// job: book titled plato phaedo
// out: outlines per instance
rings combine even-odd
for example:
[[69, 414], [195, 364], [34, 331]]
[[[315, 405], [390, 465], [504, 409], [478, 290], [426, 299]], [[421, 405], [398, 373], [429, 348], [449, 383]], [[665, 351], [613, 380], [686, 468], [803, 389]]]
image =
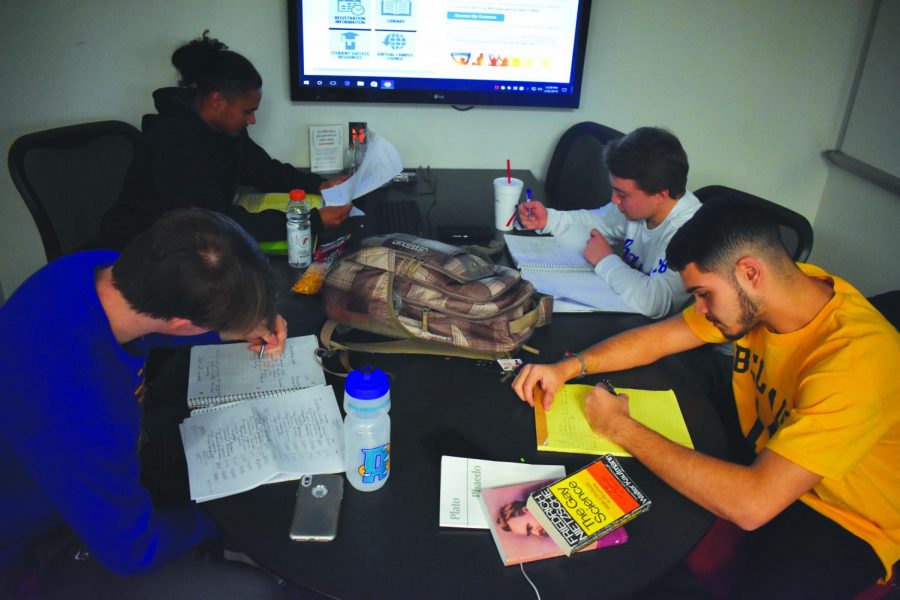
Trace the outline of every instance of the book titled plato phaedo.
[[650, 508], [651, 501], [630, 479], [616, 458], [611, 455], [605, 455], [575, 473], [530, 493], [527, 502], [527, 508], [549, 535], [568, 556], [629, 521]]

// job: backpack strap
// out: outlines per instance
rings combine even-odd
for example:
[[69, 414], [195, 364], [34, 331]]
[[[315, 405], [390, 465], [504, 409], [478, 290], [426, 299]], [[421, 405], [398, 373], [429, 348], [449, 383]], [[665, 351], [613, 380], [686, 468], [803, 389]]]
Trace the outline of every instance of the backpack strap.
[[543, 326], [550, 322], [552, 313], [553, 296], [535, 293], [536, 302], [534, 308], [527, 312], [517, 319], [509, 322], [509, 329], [511, 333], [515, 334], [533, 327], [535, 328]]
[[383, 342], [342, 342], [335, 339], [335, 333], [349, 329], [332, 319], [328, 319], [320, 332], [320, 338], [323, 348], [330, 352], [340, 350], [392, 354], [420, 354], [477, 359], [486, 359], [507, 358], [511, 356], [507, 353], [496, 353], [482, 352], [443, 344], [433, 343], [423, 340], [406, 339]]

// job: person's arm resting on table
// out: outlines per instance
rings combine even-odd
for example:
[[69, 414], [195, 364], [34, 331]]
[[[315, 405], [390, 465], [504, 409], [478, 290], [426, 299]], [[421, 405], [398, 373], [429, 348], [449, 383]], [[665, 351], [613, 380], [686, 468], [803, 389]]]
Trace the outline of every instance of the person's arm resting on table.
[[[816, 484], [822, 478], [771, 451], [763, 450], [752, 466], [738, 465], [707, 456], [674, 443], [643, 426], [629, 416], [626, 396], [615, 396], [598, 386], [593, 389], [586, 401], [586, 415], [593, 429], [621, 445], [668, 484], [701, 506], [747, 530], [763, 525]], [[703, 342], [687, 325], [682, 315], [676, 315], [664, 321], [628, 331], [604, 341], [581, 353], [587, 373], [617, 371], [649, 364], [665, 356], [700, 346]], [[549, 409], [555, 394], [563, 384], [581, 373], [581, 362], [573, 355], [553, 365], [525, 365], [514, 382], [513, 389], [522, 400], [533, 406], [535, 386], [541, 386], [544, 410]]]
[[627, 395], [614, 396], [600, 387], [595, 387], [586, 400], [586, 416], [594, 431], [611, 439], [622, 446], [665, 482], [688, 498], [720, 517], [729, 520], [745, 530], [752, 530], [764, 525], [819, 482], [822, 477], [767, 449], [762, 451], [752, 465], [745, 466], [714, 458], [674, 443], [632, 419], [629, 414]]
[[[643, 327], [624, 332], [597, 344], [581, 353], [587, 374], [622, 370], [651, 363], [665, 356], [697, 347], [703, 343], [685, 323], [680, 314], [666, 320]], [[523, 366], [512, 385], [519, 398], [533, 406], [534, 402], [533, 390], [538, 384], [543, 392], [542, 403], [545, 409], [549, 409], [555, 394], [563, 384], [581, 374], [582, 365], [576, 356], [570, 356], [552, 365], [527, 364]]]

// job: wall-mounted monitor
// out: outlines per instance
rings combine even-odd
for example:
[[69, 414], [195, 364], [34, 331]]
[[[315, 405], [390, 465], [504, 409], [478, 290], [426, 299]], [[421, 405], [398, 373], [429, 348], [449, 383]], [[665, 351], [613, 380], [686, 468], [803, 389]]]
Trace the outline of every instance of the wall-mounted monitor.
[[294, 101], [424, 103], [463, 105], [492, 105], [577, 108], [579, 104], [591, 0], [288, 0], [291, 96]]

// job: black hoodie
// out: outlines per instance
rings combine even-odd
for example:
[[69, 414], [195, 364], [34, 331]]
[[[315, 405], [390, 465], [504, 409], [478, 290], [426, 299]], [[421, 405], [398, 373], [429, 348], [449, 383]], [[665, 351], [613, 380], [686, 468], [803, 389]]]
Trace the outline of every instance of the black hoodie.
[[[273, 159], [243, 131], [239, 137], [230, 137], [209, 127], [193, 109], [188, 91], [177, 88], [164, 88], [154, 91], [153, 96], [158, 113], [145, 115], [142, 122], [143, 139], [128, 171], [118, 203], [106, 214], [97, 245], [120, 250], [134, 236], [150, 226], [163, 213], [176, 208], [199, 207], [221, 212], [233, 218], [258, 241], [285, 240], [285, 215], [273, 210], [252, 214], [232, 204], [238, 185], [247, 185], [264, 192], [284, 192], [298, 188], [317, 194], [323, 179], [316, 174], [302, 173], [292, 166]], [[322, 222], [317, 210], [312, 210], [311, 215], [313, 233], [321, 232]]]

